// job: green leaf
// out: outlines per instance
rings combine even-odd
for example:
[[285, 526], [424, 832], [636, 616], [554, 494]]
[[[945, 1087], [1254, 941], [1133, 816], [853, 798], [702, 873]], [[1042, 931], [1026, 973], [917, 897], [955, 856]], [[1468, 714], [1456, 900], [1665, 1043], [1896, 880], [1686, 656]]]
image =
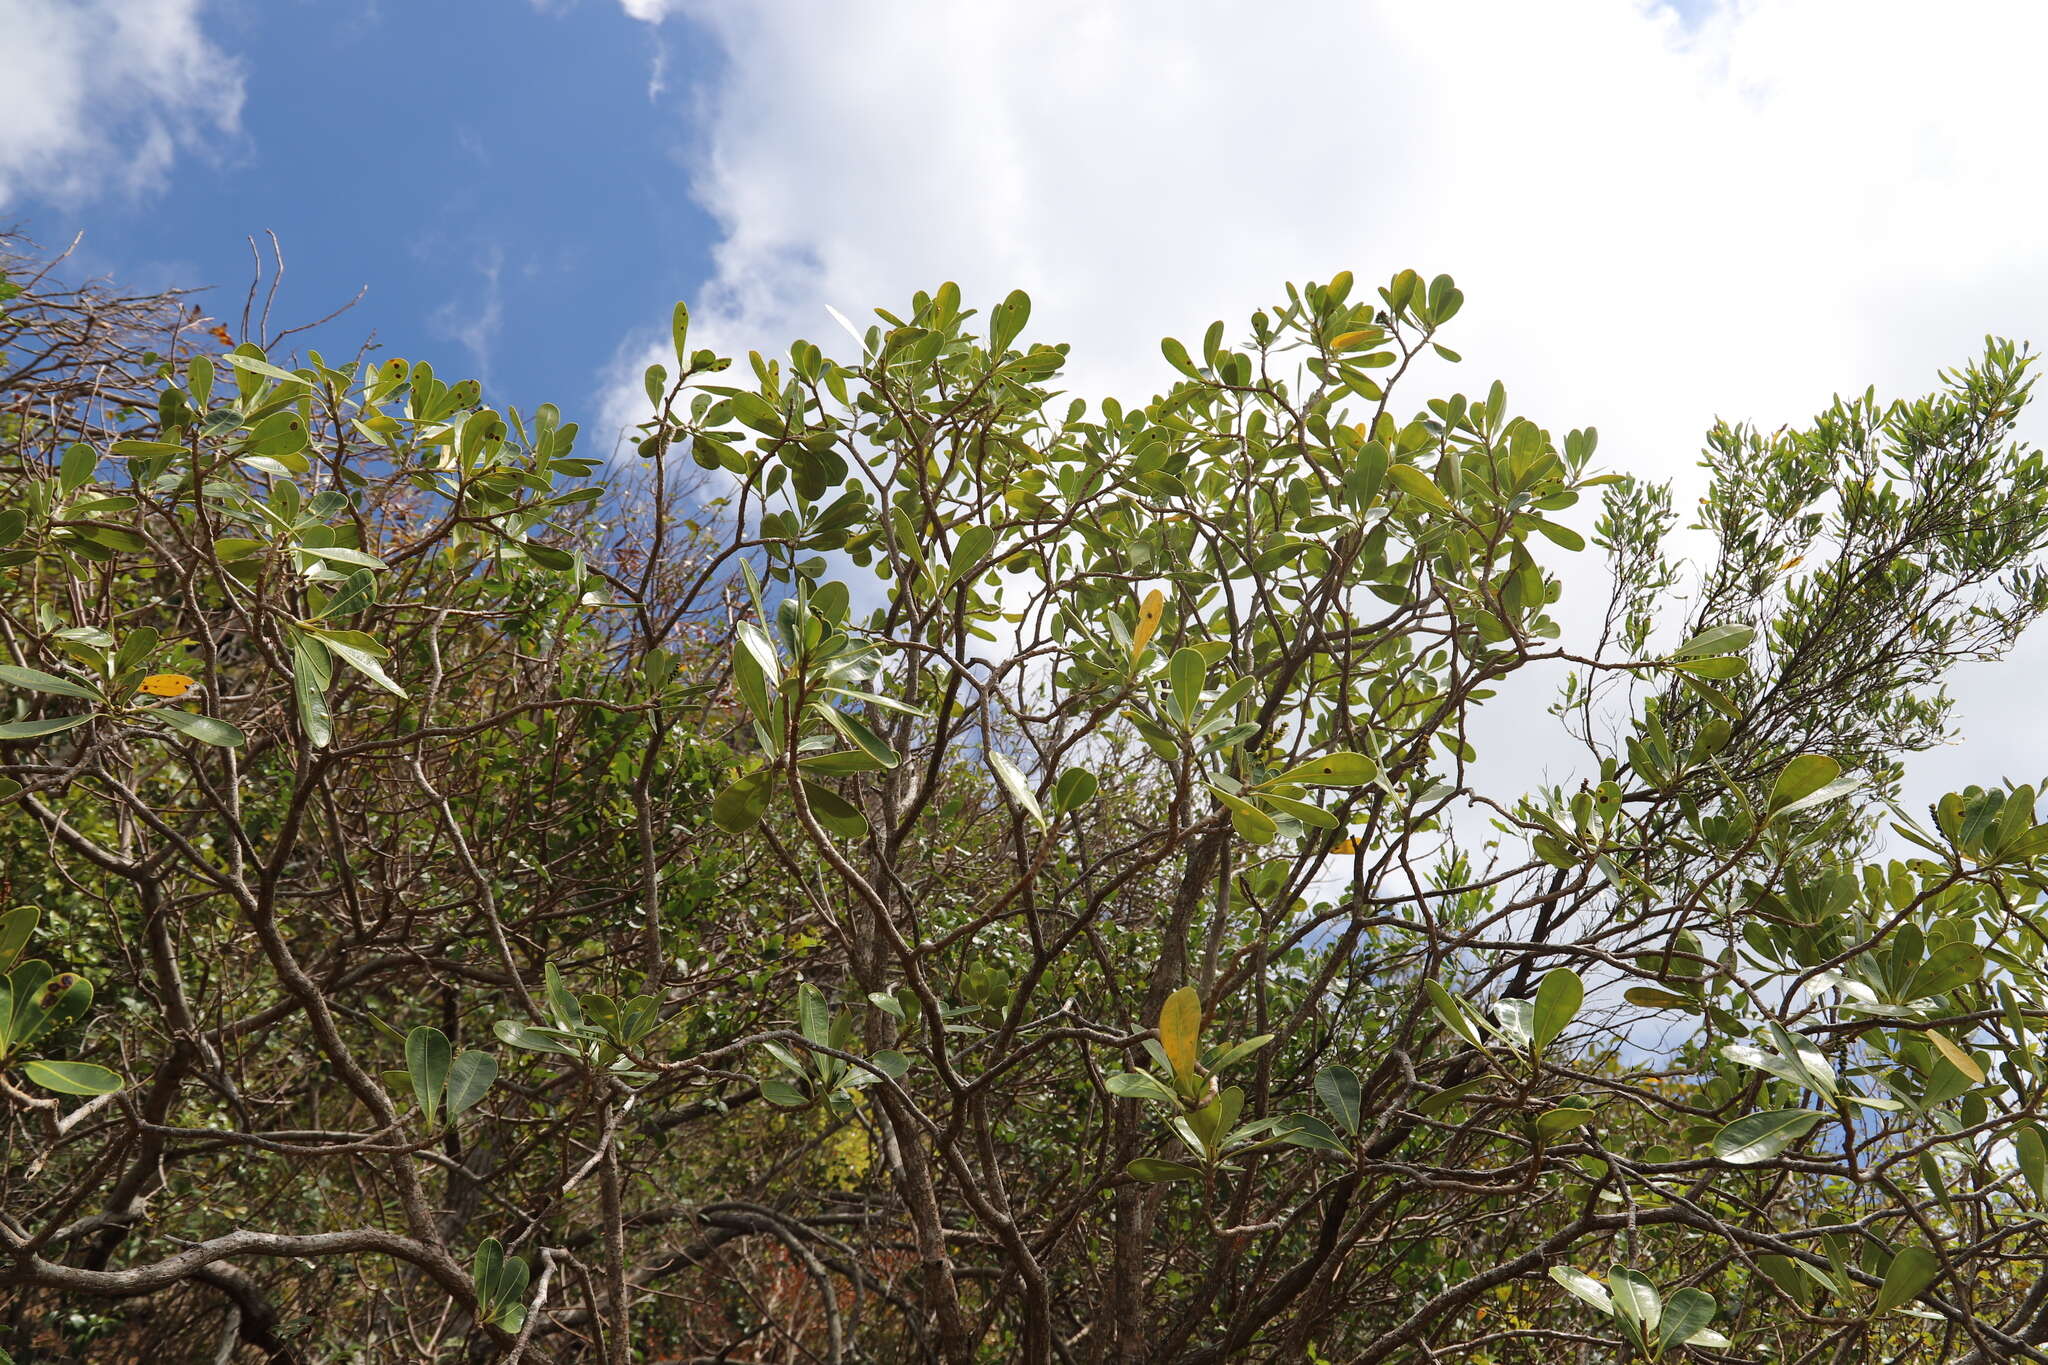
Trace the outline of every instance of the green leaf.
[[985, 750], [985, 756], [991, 769], [1011, 796], [1038, 828], [1042, 830], [1047, 827], [1047, 820], [1022, 771], [1009, 759], [993, 749]]
[[1673, 651], [1672, 657], [1678, 659], [1734, 654], [1746, 649], [1754, 640], [1756, 632], [1751, 626], [1736, 624], [1723, 624], [1707, 628], [1683, 643]]
[[583, 1026], [584, 1018], [578, 999], [568, 988], [557, 966], [552, 962], [546, 962], [543, 971], [543, 991], [549, 1011], [562, 1028], [579, 1029]]
[[835, 707], [816, 704], [814, 708], [822, 712], [830, 725], [871, 759], [881, 769], [894, 769], [901, 759], [891, 746], [859, 719]]
[[1914, 1245], [1903, 1248], [1894, 1256], [1886, 1272], [1877, 1296], [1874, 1311], [1881, 1314], [1903, 1307], [1917, 1298], [1936, 1281], [1941, 1272], [1940, 1259], [1927, 1247]]
[[350, 575], [321, 606], [316, 615], [322, 620], [347, 616], [374, 604], [376, 584], [375, 571], [362, 569]]
[[770, 1078], [759, 1082], [760, 1093], [764, 1100], [779, 1107], [790, 1108], [802, 1108], [810, 1102], [807, 1094], [796, 1082], [782, 1078]]
[[782, 672], [782, 664], [773, 642], [765, 631], [755, 623], [744, 621], [735, 626], [735, 636], [737, 645], [744, 648], [757, 664], [765, 678], [779, 684]]
[[1728, 655], [1674, 661], [1673, 667], [1693, 677], [1722, 681], [1742, 676], [1748, 669], [1747, 659], [1739, 655]]
[[524, 1298], [529, 1280], [529, 1269], [522, 1257], [503, 1257], [501, 1244], [494, 1238], [486, 1238], [479, 1246], [472, 1263], [472, 1275], [480, 1310], [485, 1319], [509, 1331], [517, 1331], [525, 1316]]
[[1537, 1116], [1536, 1129], [1538, 1135], [1546, 1140], [1559, 1134], [1570, 1131], [1594, 1121], [1596, 1115], [1593, 1110], [1566, 1106], [1547, 1110]]
[[729, 833], [743, 833], [758, 823], [766, 813], [774, 787], [775, 770], [764, 768], [740, 777], [729, 784], [714, 798], [711, 809], [712, 821]]
[[1568, 968], [1560, 967], [1547, 973], [1540, 983], [1536, 997], [1532, 1031], [1533, 1040], [1538, 1047], [1546, 1046], [1557, 1037], [1576, 1015], [1583, 1001], [1584, 989], [1580, 978]]
[[1615, 1318], [1638, 1328], [1640, 1338], [1646, 1341], [1652, 1339], [1661, 1320], [1662, 1306], [1660, 1297], [1653, 1283], [1641, 1273], [1619, 1265], [1612, 1265], [1608, 1277], [1608, 1288], [1613, 1301]]
[[941, 584], [942, 591], [976, 572], [983, 564], [996, 542], [998, 532], [991, 526], [977, 524], [961, 530]]
[[820, 693], [842, 697], [858, 703], [869, 704], [910, 716], [921, 717], [926, 714], [922, 708], [884, 695], [836, 685], [827, 685], [817, 688]]
[[1773, 814], [1779, 813], [1806, 797], [1826, 788], [1838, 778], [1841, 769], [1833, 758], [1817, 754], [1806, 754], [1793, 758], [1778, 776], [1767, 802], [1767, 811]]
[[[779, 728], [774, 719], [773, 706], [767, 682], [754, 654], [744, 647], [744, 642], [737, 642], [732, 653], [732, 665], [735, 688], [754, 720], [772, 735]], [[820, 710], [832, 710], [820, 704]]]
[[1225, 1048], [1211, 1059], [1207, 1068], [1213, 1074], [1219, 1074], [1258, 1052], [1274, 1040], [1275, 1034], [1262, 1034]]
[[423, 1122], [428, 1129], [436, 1128], [439, 1110], [447, 1085], [450, 1067], [450, 1044], [445, 1034], [430, 1026], [417, 1026], [408, 1033], [405, 1048], [407, 1071], [411, 1078], [415, 1097], [423, 1114]]
[[1981, 976], [1986, 964], [1986, 957], [1981, 947], [1973, 943], [1958, 941], [1945, 944], [1935, 950], [1916, 970], [1902, 997], [1908, 1000], [1938, 997], [1975, 982]]
[[388, 571], [388, 565], [380, 559], [356, 549], [345, 547], [326, 547], [300, 546], [301, 552], [319, 559], [374, 571]]
[[1357, 753], [1341, 751], [1325, 755], [1287, 770], [1273, 781], [1279, 783], [1342, 787], [1355, 787], [1372, 782], [1379, 775], [1379, 767], [1371, 758]]
[[1439, 1017], [1455, 1032], [1467, 1042], [1475, 1046], [1480, 1044], [1480, 1034], [1471, 1014], [1461, 1001], [1434, 979], [1425, 979], [1423, 985]]
[[93, 718], [94, 713], [88, 712], [69, 716], [51, 717], [0, 724], [0, 739], [15, 739], [36, 737], [59, 733], [85, 724]]
[[55, 973], [47, 962], [38, 959], [21, 963], [9, 976], [6, 997], [12, 1000], [11, 1018], [5, 1029], [8, 1047], [20, 1048], [31, 1044], [46, 1031], [60, 1029], [83, 1015], [90, 1006], [93, 994], [91, 982], [72, 972]]
[[388, 692], [400, 698], [406, 698], [408, 693], [386, 674], [380, 661], [389, 656], [389, 651], [370, 636], [359, 631], [317, 627], [302, 621], [299, 628], [317, 638], [352, 668]]
[[1809, 1110], [1778, 1110], [1750, 1114], [1723, 1127], [1712, 1139], [1712, 1148], [1718, 1158], [1731, 1164], [1753, 1164], [1773, 1158], [1807, 1135], [1824, 1117], [1820, 1112]]
[[[2013, 1139], [2018, 1165], [2021, 1173], [2039, 1203], [2048, 1203], [2048, 1145], [2037, 1126], [2030, 1123], [2018, 1127]], [[5, 957], [0, 955], [0, 964], [4, 964]]]
[[883, 766], [862, 750], [849, 749], [830, 753], [810, 755], [799, 759], [798, 766], [807, 776], [842, 777], [883, 770]]
[[1198, 1168], [1174, 1161], [1159, 1158], [1141, 1157], [1128, 1162], [1124, 1170], [1135, 1179], [1149, 1183], [1166, 1183], [1180, 1181], [1200, 1180], [1203, 1172]]
[[489, 1237], [482, 1240], [473, 1256], [472, 1267], [472, 1278], [480, 1299], [487, 1304], [491, 1302], [503, 1263], [502, 1245], [495, 1237]]
[[451, 1121], [479, 1101], [496, 1079], [498, 1067], [495, 1057], [488, 1052], [471, 1049], [456, 1055], [448, 1071], [447, 1103]]
[[1030, 315], [1031, 303], [1028, 294], [1021, 290], [1014, 290], [993, 311], [988, 342], [991, 353], [998, 356], [1004, 353], [1021, 332]]
[[1483, 1076], [1455, 1085], [1425, 1097], [1414, 1105], [1417, 1113], [1433, 1117], [1478, 1092], [1486, 1090], [1490, 1083], [1490, 1077]]
[[1432, 480], [1420, 470], [1406, 464], [1393, 464], [1386, 469], [1386, 477], [1403, 491], [1439, 511], [1450, 512], [1454, 510], [1450, 502]]
[[797, 989], [797, 1015], [800, 1033], [812, 1044], [829, 1045], [831, 1030], [830, 1006], [821, 992], [810, 983], [800, 983]]
[[1839, 1094], [1834, 1071], [1817, 1046], [1803, 1036], [1790, 1033], [1774, 1020], [1766, 1024], [1777, 1052], [1770, 1052], [1749, 1043], [1732, 1043], [1721, 1048], [1721, 1055], [1731, 1061], [1756, 1068], [1784, 1080], [1832, 1099]]
[[1654, 1009], [1678, 1009], [1692, 1011], [1698, 1010], [1701, 1002], [1693, 997], [1678, 994], [1652, 987], [1638, 986], [1627, 989], [1624, 993], [1624, 999], [1630, 1003]]
[[1658, 1338], [1660, 1350], [1667, 1350], [1672, 1346], [1688, 1342], [1714, 1318], [1718, 1306], [1712, 1295], [1695, 1288], [1683, 1288], [1674, 1292], [1664, 1307]]
[[1816, 1288], [1816, 1276], [1821, 1273], [1789, 1257], [1780, 1255], [1763, 1255], [1756, 1258], [1757, 1267], [1769, 1280], [1788, 1295], [1802, 1309], [1807, 1308], [1813, 1300]]
[[1313, 1086], [1318, 1097], [1343, 1132], [1354, 1135], [1359, 1131], [1361, 1098], [1361, 1086], [1357, 1073], [1347, 1066], [1333, 1065], [1323, 1068], [1317, 1075]]
[[0, 916], [0, 975], [10, 971], [33, 935], [40, 919], [40, 909], [33, 905], [20, 905]]
[[1183, 725], [1192, 725], [1206, 678], [1207, 664], [1202, 652], [1189, 646], [1176, 651], [1168, 663], [1167, 670], [1173, 699], [1178, 712], [1178, 718]]
[[1263, 793], [1259, 799], [1280, 814], [1312, 827], [1327, 829], [1337, 829], [1341, 823], [1335, 815], [1314, 803]]
[[685, 302], [677, 301], [672, 312], [671, 331], [673, 345], [679, 366], [686, 371], [690, 365], [690, 358], [687, 347], [687, 340], [689, 324], [689, 313]]
[[90, 481], [97, 467], [98, 457], [91, 447], [82, 443], [75, 443], [68, 447], [60, 463], [59, 482], [61, 491], [67, 495]]
[[1538, 532], [1565, 550], [1576, 553], [1584, 550], [1586, 542], [1581, 534], [1573, 529], [1534, 515], [1526, 515], [1527, 522]]
[[264, 376], [279, 381], [305, 385], [309, 382], [300, 376], [254, 356], [236, 353], [226, 353], [219, 358], [225, 363], [250, 373]]
[[1571, 1266], [1551, 1266], [1548, 1273], [1553, 1280], [1575, 1296], [1592, 1306], [1605, 1315], [1612, 1315], [1614, 1311], [1613, 1300], [1607, 1287], [1594, 1277]]
[[36, 1059], [26, 1063], [23, 1068], [24, 1075], [31, 1081], [45, 1089], [64, 1094], [90, 1096], [114, 1093], [122, 1088], [121, 1077], [107, 1068], [83, 1062]]
[[1053, 808], [1056, 813], [1064, 814], [1077, 810], [1092, 801], [1098, 792], [1098, 780], [1092, 772], [1078, 767], [1070, 767], [1062, 773], [1055, 785], [1053, 793]]
[[1123, 1098], [1155, 1101], [1177, 1106], [1177, 1098], [1172, 1090], [1149, 1072], [1127, 1072], [1113, 1074], [1105, 1079], [1104, 1086], [1113, 1095]]
[[1526, 999], [1502, 999], [1492, 1002], [1491, 1009], [1496, 1032], [1517, 1048], [1531, 1048], [1535, 1046], [1534, 1027], [1535, 1003]]
[[829, 789], [806, 780], [800, 780], [800, 784], [813, 817], [825, 828], [843, 838], [857, 840], [865, 837], [869, 830], [869, 824], [862, 812], [849, 801]]
[[522, 1022], [507, 1019], [496, 1021], [493, 1027], [494, 1036], [509, 1046], [532, 1052], [562, 1055], [574, 1055], [574, 1050], [551, 1035], [540, 1033]]
[[325, 692], [331, 681], [331, 659], [323, 646], [298, 632], [292, 632], [293, 691], [300, 722], [309, 743], [316, 748], [329, 747], [333, 738], [332, 714]]
[[1231, 808], [1231, 827], [1248, 843], [1272, 843], [1280, 833], [1280, 827], [1269, 814], [1231, 796], [1225, 796], [1222, 802]]
[[1273, 1130], [1277, 1140], [1288, 1145], [1329, 1152], [1347, 1157], [1351, 1155], [1350, 1149], [1324, 1121], [1312, 1115], [1291, 1115], [1282, 1117], [1275, 1125]]
[[160, 721], [192, 739], [215, 747], [232, 748], [246, 744], [248, 738], [238, 727], [217, 718], [172, 708], [152, 708], [146, 713], [153, 719]]
[[24, 667], [5, 665], [0, 667], [0, 681], [16, 687], [41, 693], [96, 701], [102, 698], [98, 690], [59, 676]]
[[1864, 786], [1864, 779], [1858, 775], [1838, 779], [1811, 793], [1772, 811], [1770, 819], [1794, 813], [1837, 800], [1852, 794]]

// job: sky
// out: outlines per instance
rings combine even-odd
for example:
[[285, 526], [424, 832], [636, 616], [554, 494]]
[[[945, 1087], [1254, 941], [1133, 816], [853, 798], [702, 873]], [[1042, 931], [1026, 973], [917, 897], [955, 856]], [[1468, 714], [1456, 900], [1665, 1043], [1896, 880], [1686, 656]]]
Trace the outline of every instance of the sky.
[[[1288, 279], [1452, 272], [1468, 299], [1450, 338], [1465, 364], [1431, 380], [1477, 392], [1502, 377], [1516, 406], [1555, 430], [1596, 424], [1606, 465], [1699, 489], [1699, 434], [1719, 415], [1775, 426], [1816, 412], [1837, 391], [1916, 395], [1993, 333], [2048, 342], [2047, 183], [2030, 151], [2048, 6], [1858, 3], [1577, 0], [1574, 4], [1088, 3], [961, 5], [913, 0], [716, 4], [687, 0], [377, 0], [338, 7], [301, 0], [0, 0], [0, 216], [53, 245], [85, 232], [74, 262], [136, 286], [212, 284], [211, 310], [237, 316], [251, 275], [247, 237], [276, 231], [289, 264], [276, 316], [297, 323], [369, 291], [310, 344], [348, 351], [363, 338], [482, 377], [500, 402], [561, 402], [606, 450], [635, 412], [639, 368], [662, 353], [669, 304], [687, 297], [703, 344], [780, 351], [797, 335], [834, 345], [828, 304], [856, 319], [950, 278], [987, 303], [1020, 286], [1034, 297], [1032, 336], [1075, 343], [1074, 388], [1142, 398], [1164, 384], [1157, 343], [1274, 300]], [[2048, 773], [2048, 741], [2027, 679], [2048, 662], [2048, 631], [2007, 664], [1963, 670], [1955, 682], [1968, 741], [1915, 762], [1913, 791]]]

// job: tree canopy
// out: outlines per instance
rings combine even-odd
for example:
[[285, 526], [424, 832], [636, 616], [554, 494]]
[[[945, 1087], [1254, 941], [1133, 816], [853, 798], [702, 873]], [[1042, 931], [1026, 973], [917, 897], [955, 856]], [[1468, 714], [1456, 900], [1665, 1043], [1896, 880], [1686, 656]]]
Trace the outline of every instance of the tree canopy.
[[[2034, 788], [1989, 781], [1915, 812], [1898, 804], [1904, 757], [1948, 736], [1947, 669], [2003, 653], [2047, 606], [2048, 467], [2013, 434], [2033, 381], [2028, 351], [1997, 339], [1920, 400], [1838, 399], [1806, 426], [1707, 433], [1707, 494], [1684, 532], [1668, 485], [1601, 468], [1591, 427], [1557, 432], [1513, 410], [1504, 386], [1430, 398], [1463, 297], [1448, 276], [1294, 286], [1243, 325], [1164, 342], [1160, 392], [1088, 402], [1061, 391], [1068, 348], [1034, 340], [1022, 292], [978, 311], [946, 284], [845, 337], [737, 362], [693, 345], [678, 305], [673, 361], [647, 370], [648, 419], [609, 461], [550, 405], [518, 413], [422, 360], [324, 353], [217, 327], [185, 304], [64, 285], [16, 253], [0, 322], [0, 906], [0, 1342], [17, 1360], [1371, 1362], [2042, 1360], [2047, 839]], [[1483, 704], [1552, 730], [1571, 776], [1539, 790], [1496, 790], [1472, 729]], [[1565, 586], [1608, 600], [1563, 618]]]

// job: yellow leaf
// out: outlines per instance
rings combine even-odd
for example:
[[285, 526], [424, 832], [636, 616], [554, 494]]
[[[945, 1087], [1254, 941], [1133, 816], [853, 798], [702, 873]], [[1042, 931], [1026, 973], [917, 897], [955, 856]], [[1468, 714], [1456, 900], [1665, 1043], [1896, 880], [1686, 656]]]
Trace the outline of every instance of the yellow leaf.
[[1173, 993], [1163, 1005], [1158, 1025], [1162, 1047], [1176, 1078], [1185, 1085], [1194, 1078], [1201, 1019], [1200, 995], [1193, 986], [1185, 986]]
[[1359, 847], [1358, 841], [1354, 838], [1346, 838], [1337, 842], [1329, 851], [1333, 854], [1353, 854], [1357, 852]]
[[1156, 631], [1163, 617], [1164, 607], [1164, 596], [1162, 590], [1154, 589], [1143, 600], [1132, 639], [1131, 656], [1133, 663], [1140, 658]]
[[1955, 1068], [1976, 1084], [1983, 1084], [1986, 1079], [1985, 1073], [1970, 1055], [1938, 1030], [1928, 1029], [1925, 1035], [1940, 1054]]
[[139, 685], [139, 691], [149, 695], [167, 698], [183, 697], [195, 687], [197, 681], [192, 677], [180, 674], [156, 674], [145, 677]]

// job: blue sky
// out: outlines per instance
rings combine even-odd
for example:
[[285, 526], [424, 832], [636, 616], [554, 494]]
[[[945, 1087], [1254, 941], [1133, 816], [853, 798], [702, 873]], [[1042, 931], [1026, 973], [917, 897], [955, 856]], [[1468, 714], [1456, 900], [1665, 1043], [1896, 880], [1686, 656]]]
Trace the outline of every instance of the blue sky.
[[288, 266], [272, 320], [279, 327], [320, 317], [367, 285], [361, 304], [303, 342], [329, 352], [350, 350], [374, 329], [379, 345], [484, 379], [501, 401], [589, 409], [622, 340], [704, 280], [713, 225], [690, 194], [691, 106], [718, 56], [687, 24], [646, 25], [606, 0], [542, 8], [521, 3], [334, 5], [301, 0], [238, 0], [206, 9], [206, 36], [239, 73], [244, 95], [239, 129], [179, 158], [161, 185], [79, 201], [28, 193], [3, 212], [49, 246], [86, 232], [75, 262], [135, 286], [214, 285], [202, 304], [235, 325], [253, 269], [246, 237], [278, 233]]
[[[895, 0], [0, 0], [0, 222], [26, 222], [48, 243], [88, 229], [79, 263], [137, 286], [214, 284], [217, 312], [237, 316], [249, 273], [245, 235], [276, 229], [291, 265], [276, 317], [307, 320], [369, 285], [367, 298], [322, 339], [343, 350], [371, 331], [396, 352], [483, 377], [497, 403], [557, 402], [587, 420], [585, 450], [602, 453], [641, 412], [639, 369], [665, 353], [668, 306], [687, 297], [700, 345], [780, 354], [795, 336], [843, 348], [828, 306], [854, 319], [952, 279], [974, 304], [1029, 290], [1032, 339], [1073, 342], [1072, 390], [1140, 402], [1162, 382], [1159, 342], [1273, 302], [1288, 279], [1451, 272], [1468, 298], [1451, 340], [1466, 364], [1421, 384], [1476, 394], [1501, 377], [1517, 406], [1556, 430], [1595, 424], [1607, 467], [1675, 481], [1681, 508], [1699, 488], [1699, 435], [1719, 415], [1773, 426], [1807, 419], [1837, 392], [1924, 393], [1992, 333], [2048, 343], [2048, 182], [2036, 173], [2038, 53], [2048, 46], [2048, 7], [2024, 2], [1950, 7], [1934, 25], [1912, 0], [1466, 0], [1457, 6], [1269, 0], [1042, 0], [1034, 6]], [[2026, 679], [2048, 668], [2048, 635], [2035, 634], [2011, 662], [1957, 673], [1965, 743], [1915, 760], [1925, 790], [2048, 772], [2048, 737]], [[1508, 717], [1492, 742], [1515, 789], [1544, 773], [1555, 754]], [[1567, 630], [1596, 630], [1600, 584], [1590, 574], [1564, 606]]]

